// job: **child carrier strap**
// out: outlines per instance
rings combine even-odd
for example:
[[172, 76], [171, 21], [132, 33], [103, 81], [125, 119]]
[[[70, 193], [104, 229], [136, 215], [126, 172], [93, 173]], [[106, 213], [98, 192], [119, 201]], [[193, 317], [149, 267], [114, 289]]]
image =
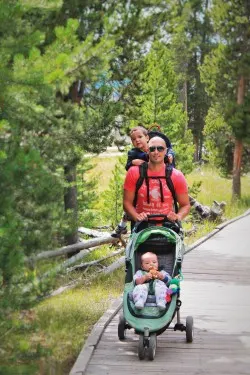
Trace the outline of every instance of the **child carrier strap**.
[[138, 192], [143, 183], [144, 179], [146, 184], [147, 190], [147, 203], [150, 203], [149, 188], [149, 178], [154, 179], [158, 179], [159, 181], [161, 197], [161, 202], [164, 202], [163, 189], [161, 179], [165, 179], [168, 187], [173, 197], [175, 210], [176, 214], [178, 211], [178, 205], [175, 191], [173, 183], [171, 177], [173, 167], [167, 164], [166, 165], [165, 172], [165, 176], [148, 176], [147, 172], [148, 168], [148, 163], [144, 162], [146, 163], [142, 163], [139, 167], [139, 177], [136, 183], [136, 187], [134, 199], [133, 204], [135, 208], [136, 205], [138, 196]]

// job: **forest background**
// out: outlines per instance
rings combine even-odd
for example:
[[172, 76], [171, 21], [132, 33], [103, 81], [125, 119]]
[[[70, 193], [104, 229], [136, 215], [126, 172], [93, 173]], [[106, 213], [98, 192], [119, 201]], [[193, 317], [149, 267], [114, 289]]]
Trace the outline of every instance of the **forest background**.
[[91, 159], [83, 158], [87, 152], [100, 153], [114, 142], [119, 143], [116, 134], [120, 133], [120, 145], [124, 144], [124, 136], [132, 126], [142, 123], [148, 126], [156, 121], [172, 141], [176, 154], [177, 166], [187, 175], [198, 162], [205, 161], [218, 167], [223, 175], [232, 179], [232, 200], [241, 199], [241, 175], [249, 171], [250, 112], [249, 108], [250, 34], [249, 17], [250, 11], [246, 1], [167, 1], [141, 1], [67, 2], [48, 0], [41, 2], [21, 0], [0, 2], [1, 17], [0, 52], [1, 57], [0, 74], [0, 121], [1, 213], [0, 283], [8, 286], [23, 269], [24, 258], [36, 252], [78, 242], [78, 226], [93, 226], [101, 223], [115, 225], [121, 212], [121, 189], [123, 176], [121, 164], [116, 166], [109, 191], [98, 197], [98, 187], [101, 183], [100, 178], [87, 178], [88, 171], [92, 169]]
[[115, 225], [122, 211], [121, 200], [124, 158], [115, 166], [109, 187], [105, 192], [99, 190], [103, 177], [93, 175], [93, 157], [85, 157], [90, 153], [99, 154], [115, 143], [123, 148], [130, 128], [141, 122], [149, 127], [153, 123], [158, 123], [171, 140], [176, 154], [177, 167], [188, 176], [196, 166], [205, 163], [217, 168], [221, 175], [231, 181], [232, 202], [241, 201], [241, 178], [250, 171], [250, 92], [249, 88], [250, 68], [250, 10], [247, 0], [172, 0], [108, 1], [16, 0], [0, 0], [0, 183], [1, 193], [0, 216], [0, 276], [2, 309], [6, 308], [6, 299], [18, 286], [35, 280], [35, 271], [27, 269], [25, 259], [33, 254], [78, 242], [78, 226]]

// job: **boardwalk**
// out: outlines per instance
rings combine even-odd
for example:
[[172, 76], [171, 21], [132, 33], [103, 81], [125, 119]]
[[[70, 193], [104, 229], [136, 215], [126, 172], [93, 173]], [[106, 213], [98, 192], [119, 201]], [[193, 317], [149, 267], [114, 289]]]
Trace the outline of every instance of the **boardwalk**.
[[166, 374], [183, 375], [203, 375], [241, 374], [250, 375], [250, 214], [230, 224], [195, 249], [186, 254], [183, 264], [184, 281], [182, 283], [181, 301], [182, 299], [181, 316], [184, 324], [187, 315], [192, 315], [194, 319], [195, 335], [193, 343], [186, 343], [185, 333], [168, 330], [158, 337], [157, 351], [154, 361], [145, 360], [140, 361], [137, 356], [138, 338], [132, 330], [127, 332], [127, 337], [125, 341], [119, 341], [117, 335], [118, 314], [116, 314], [104, 331], [98, 344], [94, 350], [84, 372], [84, 363], [81, 369], [81, 360], [76, 363], [71, 373], [75, 375], [133, 375], [137, 374], [150, 375]]

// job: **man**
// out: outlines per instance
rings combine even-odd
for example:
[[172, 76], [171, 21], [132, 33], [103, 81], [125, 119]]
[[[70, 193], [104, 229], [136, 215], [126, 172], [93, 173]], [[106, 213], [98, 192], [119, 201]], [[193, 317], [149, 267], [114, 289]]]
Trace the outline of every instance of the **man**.
[[154, 137], [149, 140], [149, 148], [148, 152], [149, 156], [148, 169], [147, 174], [149, 178], [149, 201], [147, 198], [147, 187], [145, 181], [143, 183], [138, 192], [136, 207], [133, 206], [136, 188], [136, 183], [139, 177], [139, 170], [138, 166], [134, 166], [129, 169], [125, 178], [123, 203], [124, 209], [134, 221], [138, 221], [147, 220], [147, 216], [150, 214], [161, 214], [166, 215], [170, 221], [182, 220], [189, 213], [190, 207], [187, 183], [183, 174], [174, 168], [171, 175], [171, 179], [173, 183], [179, 208], [179, 212], [176, 214], [173, 210], [173, 197], [166, 183], [166, 179], [161, 177], [165, 176], [165, 168], [164, 157], [166, 153], [166, 142], [160, 137]]

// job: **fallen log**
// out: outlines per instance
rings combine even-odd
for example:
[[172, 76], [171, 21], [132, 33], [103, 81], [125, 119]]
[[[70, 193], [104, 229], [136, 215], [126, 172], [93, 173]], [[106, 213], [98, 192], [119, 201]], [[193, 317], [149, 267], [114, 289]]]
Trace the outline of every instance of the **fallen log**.
[[59, 287], [59, 288], [49, 294], [44, 297], [44, 299], [46, 299], [51, 297], [56, 296], [62, 293], [67, 290], [69, 290], [75, 287], [82, 279], [80, 278], [76, 279], [78, 280], [74, 280], [67, 284], [67, 285]]
[[66, 260], [61, 264], [60, 264], [44, 274], [40, 277], [40, 281], [53, 274], [54, 274], [58, 273], [72, 264], [85, 257], [90, 253], [95, 250], [96, 250], [97, 247], [94, 247], [94, 248], [82, 250], [80, 252]]
[[78, 229], [78, 233], [79, 231], [80, 233], [88, 235], [88, 236], [96, 238], [101, 237], [109, 236], [111, 234], [108, 232], [104, 232], [88, 228], [83, 227], [79, 227]]
[[202, 219], [215, 220], [223, 215], [225, 209], [226, 203], [222, 201], [221, 203], [217, 202], [218, 201], [213, 201], [213, 204], [211, 208], [203, 205], [195, 199], [189, 195], [190, 206], [191, 205], [192, 206]]
[[124, 252], [124, 249], [121, 249], [119, 250], [99, 259], [92, 261], [84, 263], [79, 264], [67, 269], [67, 272], [72, 272], [72, 271], [80, 269], [89, 267], [90, 266], [96, 265], [103, 261], [104, 260], [111, 258]]
[[224, 201], [220, 202], [220, 203], [214, 200], [213, 203], [212, 207], [211, 207], [209, 219], [214, 220], [218, 218], [222, 218], [222, 216], [225, 210], [226, 203]]
[[[122, 266], [125, 268], [125, 256], [123, 256], [121, 257], [109, 266], [99, 271], [92, 276], [92, 279], [96, 278], [95, 277], [101, 273], [102, 274], [109, 274], [111, 273]], [[45, 298], [49, 298], [60, 294], [67, 290], [69, 290], [73, 288], [79, 284], [82, 280], [82, 278], [81, 277], [76, 280], [75, 280], [64, 286], [62, 286], [45, 297]]]
[[72, 253], [76, 251], [90, 248], [105, 244], [112, 243], [116, 243], [120, 241], [120, 239], [118, 238], [113, 238], [113, 237], [109, 235], [104, 237], [92, 239], [81, 242], [54, 250], [52, 250], [44, 251], [36, 255], [31, 256], [31, 257], [26, 259], [27, 264], [28, 263], [32, 263], [42, 259], [46, 259], [50, 258], [64, 255]]
[[[95, 238], [106, 236], [110, 236], [110, 233], [108, 232], [103, 232], [88, 228], [82, 227], [81, 226], [78, 230], [80, 233], [85, 234], [92, 237], [97, 237]], [[126, 247], [126, 241], [121, 237], [119, 239], [122, 245], [122, 246]]]
[[[77, 254], [68, 259], [61, 264], [58, 265], [42, 275], [41, 277], [37, 278], [37, 282], [40, 282], [52, 275], [55, 275], [72, 264], [85, 257], [91, 252], [95, 250], [98, 247], [94, 247], [94, 248], [82, 250]], [[125, 249], [121, 249], [101, 259], [96, 260], [91, 262], [85, 263], [88, 267], [111, 257], [113, 257], [123, 252], [124, 250]], [[29, 284], [24, 288], [23, 292], [28, 292], [33, 286], [33, 284]], [[76, 265], [69, 270], [72, 271], [75, 269], [77, 269], [78, 265]], [[63, 288], [62, 291], [64, 290]]]
[[198, 226], [193, 225], [192, 228], [188, 229], [189, 230], [184, 230], [184, 236], [190, 236], [196, 232], [198, 228], [196, 227]]
[[125, 270], [125, 256], [123, 256], [117, 260], [113, 263], [104, 269], [100, 271], [98, 272], [100, 272], [106, 275], [106, 274], [110, 274], [111, 273], [122, 266], [124, 266], [124, 272]]
[[[53, 268], [45, 273], [41, 276], [37, 278], [37, 283], [41, 282], [42, 281], [48, 277], [52, 275], [55, 275], [61, 271], [65, 268], [69, 266], [79, 260], [87, 256], [90, 252], [95, 250], [96, 248], [97, 247], [93, 247], [95, 248], [82, 250], [77, 254], [68, 259], [61, 264], [58, 265]], [[29, 284], [24, 287], [23, 292], [28, 292], [32, 289], [33, 285], [32, 283]]]

